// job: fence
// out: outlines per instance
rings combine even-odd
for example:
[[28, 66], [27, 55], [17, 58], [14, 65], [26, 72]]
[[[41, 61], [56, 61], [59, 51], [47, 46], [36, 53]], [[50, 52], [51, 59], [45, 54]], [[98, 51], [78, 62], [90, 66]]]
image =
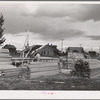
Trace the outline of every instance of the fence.
[[[20, 63], [25, 62], [26, 64], [26, 61], [29, 65], [30, 62], [34, 62], [34, 58], [12, 58], [12, 63], [13, 61], [15, 63], [15, 67], [17, 63]], [[48, 57], [40, 57], [39, 60], [36, 61], [43, 62], [58, 62], [60, 60], [58, 58]]]
[[58, 62], [59, 60], [59, 58], [47, 57], [41, 57], [40, 60], [42, 62]]

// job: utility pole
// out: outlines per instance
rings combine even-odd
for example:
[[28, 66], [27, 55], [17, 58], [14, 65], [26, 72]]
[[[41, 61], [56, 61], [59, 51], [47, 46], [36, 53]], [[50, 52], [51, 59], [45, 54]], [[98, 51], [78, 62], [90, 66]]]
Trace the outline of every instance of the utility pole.
[[81, 48], [82, 46], [82, 44], [78, 44], [80, 45]]
[[65, 39], [60, 39], [61, 41], [61, 52], [63, 52], [63, 40]]
[[29, 31], [28, 29], [27, 41], [27, 46], [29, 46]]
[[93, 47], [91, 47], [91, 52], [93, 49]]
[[93, 24], [92, 28], [94, 29], [92, 29], [94, 34], [95, 30], [94, 23], [95, 25], [94, 21], [94, 19], [92, 23], [93, 23], [92, 26]]
[[99, 55], [100, 53], [100, 45], [99, 47]]
[[28, 34], [25, 41], [23, 48], [24, 51], [25, 47], [25, 46], [29, 46], [29, 32], [28, 30]]

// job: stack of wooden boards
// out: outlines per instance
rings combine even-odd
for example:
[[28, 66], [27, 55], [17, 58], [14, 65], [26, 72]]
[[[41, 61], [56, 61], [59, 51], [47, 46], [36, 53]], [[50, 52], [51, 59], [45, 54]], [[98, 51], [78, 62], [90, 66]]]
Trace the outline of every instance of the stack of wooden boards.
[[7, 49], [0, 49], [0, 70], [3, 69], [15, 68], [14, 67], [12, 64], [11, 58], [12, 58], [9, 54], [9, 50]]
[[69, 62], [68, 67], [69, 68], [73, 69], [74, 67], [75, 60], [76, 61], [79, 59], [85, 59], [83, 54], [81, 53], [77, 53], [69, 52], [68, 55], [68, 64]]
[[[3, 74], [4, 79], [5, 78], [14, 77], [20, 77], [22, 75], [26, 76], [27, 78], [26, 73], [25, 71], [25, 73], [22, 71], [28, 70], [26, 68], [18, 67], [16, 67], [12, 65], [12, 60], [11, 62], [12, 57], [9, 55], [9, 51], [6, 49], [0, 49], [0, 74], [0, 78], [2, 75], [1, 74]], [[57, 74], [59, 73], [58, 66], [58, 61], [52, 61], [48, 62], [33, 62], [29, 65], [30, 71], [30, 75], [31, 77], [29, 78], [34, 78], [42, 76], [45, 76]]]
[[7, 49], [0, 49], [0, 62], [7, 62], [11, 63], [11, 58], [12, 58], [9, 54], [9, 50]]
[[12, 63], [11, 58], [12, 58], [9, 54], [9, 50], [7, 49], [0, 49], [0, 77], [6, 78], [9, 77], [7, 78], [11, 77], [15, 77], [15, 76], [19, 77], [21, 74], [23, 70], [22, 68], [18, 68], [12, 65]]
[[44, 76], [54, 75], [59, 73], [58, 67], [58, 63], [56, 62], [33, 62], [29, 65], [30, 69], [31, 73], [30, 72], [31, 76], [30, 74], [31, 77], [29, 78], [35, 78], [39, 77]]

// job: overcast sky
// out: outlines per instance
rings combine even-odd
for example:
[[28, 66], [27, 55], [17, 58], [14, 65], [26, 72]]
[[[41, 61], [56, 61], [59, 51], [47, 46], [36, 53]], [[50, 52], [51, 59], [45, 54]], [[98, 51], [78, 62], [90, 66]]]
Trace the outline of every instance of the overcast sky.
[[77, 4], [57, 3], [51, 3], [45, 2], [47, 3], [31, 2], [27, 3], [23, 2], [15, 3], [16, 2], [3, 3], [5, 2], [0, 2], [0, 11], [4, 16], [5, 21], [4, 26], [5, 28], [4, 35], [6, 39], [6, 42], [3, 44], [11, 44], [15, 45], [18, 49], [22, 49], [26, 38], [26, 34], [27, 36], [28, 32], [27, 33], [28, 29], [30, 33], [29, 39], [30, 45], [36, 44], [40, 44], [44, 45], [48, 43], [52, 44], [57, 45], [60, 50], [61, 47], [61, 41], [60, 39], [64, 38], [64, 48], [70, 46], [79, 46], [81, 43], [83, 47], [88, 50], [93, 49], [98, 49], [98, 48], [100, 45], [100, 4]]

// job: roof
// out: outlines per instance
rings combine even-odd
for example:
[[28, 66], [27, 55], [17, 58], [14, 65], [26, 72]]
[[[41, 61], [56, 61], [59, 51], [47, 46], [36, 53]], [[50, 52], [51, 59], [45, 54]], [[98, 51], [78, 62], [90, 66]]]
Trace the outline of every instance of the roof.
[[76, 50], [80, 52], [81, 52], [85, 51], [83, 49], [83, 47], [68, 47], [68, 49], [66, 50], [71, 51]]
[[47, 44], [43, 46], [42, 46], [37, 50], [39, 50], [47, 46], [52, 50], [54, 50], [52, 51], [56, 54], [59, 54], [60, 51], [58, 50], [56, 45], [51, 45]]
[[10, 44], [6, 44], [3, 48], [7, 48], [5, 47], [10, 48], [12, 48], [16, 49], [16, 47], [15, 46]]
[[56, 45], [51, 45], [48, 44], [44, 45], [36, 45], [30, 46], [30, 47], [25, 49], [24, 52], [27, 52], [31, 49], [30, 53], [32, 51], [37, 51], [47, 46], [51, 47], [49, 48], [53, 50], [55, 54], [58, 54], [59, 52], [59, 50], [58, 50]]
[[32, 45], [34, 46], [30, 46], [30, 47], [23, 50], [24, 52], [28, 52], [31, 48], [31, 51], [30, 52], [35, 50], [41, 47], [43, 45]]
[[61, 51], [58, 50], [56, 45], [49, 45], [49, 47], [53, 50], [55, 54], [57, 54]]

